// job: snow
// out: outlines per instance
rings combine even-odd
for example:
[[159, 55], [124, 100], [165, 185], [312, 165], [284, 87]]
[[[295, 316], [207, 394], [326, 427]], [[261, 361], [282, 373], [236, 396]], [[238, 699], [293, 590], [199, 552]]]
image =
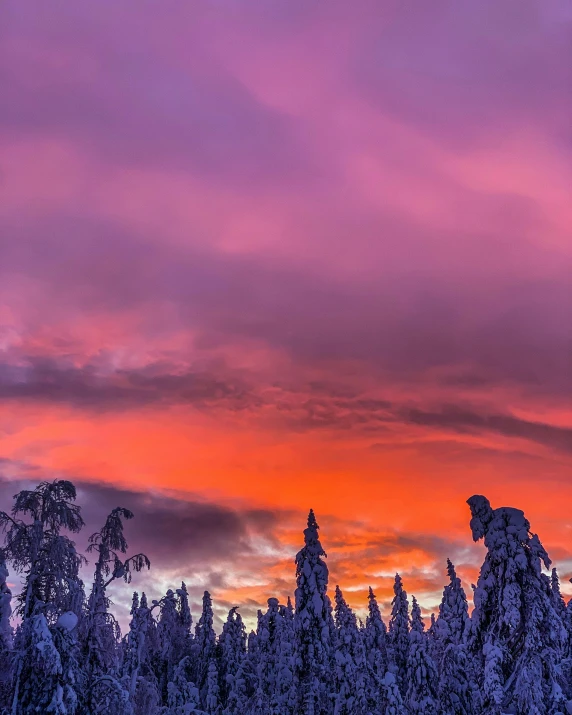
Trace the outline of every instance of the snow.
[[77, 626], [78, 622], [78, 617], [75, 613], [71, 611], [67, 611], [59, 616], [54, 627], [62, 629], [69, 632], [73, 630]]
[[[362, 625], [337, 585], [333, 612], [329, 593], [329, 574], [314, 512], [310, 509], [302, 547], [295, 558], [295, 606], [270, 595], [266, 609], [259, 611], [256, 629], [248, 637], [238, 607], [231, 607], [219, 638], [215, 635], [212, 595], [204, 591], [201, 614], [194, 629], [186, 583], [168, 588], [164, 596], [149, 603], [144, 593], [133, 595], [129, 631], [123, 636], [109, 609], [108, 586], [114, 579], [130, 580], [131, 574], [149, 566], [144, 554], [128, 557], [122, 522], [134, 515], [118, 506], [90, 541], [89, 552], [95, 556], [93, 585], [87, 595], [79, 575], [80, 555], [66, 532], [77, 533], [83, 524], [73, 485], [56, 480], [17, 494], [12, 517], [0, 511], [0, 525], [5, 531], [5, 549], [0, 554], [0, 713], [8, 715], [305, 715], [572, 715], [572, 605], [563, 603], [557, 570], [546, 575], [542, 567], [550, 567], [549, 556], [521, 510], [510, 507], [493, 508], [485, 497], [477, 494], [468, 500], [472, 538], [484, 541], [486, 553], [473, 594], [473, 613], [451, 560], [446, 561], [447, 578], [438, 612], [426, 630], [416, 597], [408, 598], [401, 576], [396, 574], [388, 628], [385, 624], [373, 589], [369, 588], [367, 621]], [[14, 636], [12, 628], [12, 595], [7, 584], [10, 568], [23, 574], [23, 594], [15, 600], [19, 624]]]

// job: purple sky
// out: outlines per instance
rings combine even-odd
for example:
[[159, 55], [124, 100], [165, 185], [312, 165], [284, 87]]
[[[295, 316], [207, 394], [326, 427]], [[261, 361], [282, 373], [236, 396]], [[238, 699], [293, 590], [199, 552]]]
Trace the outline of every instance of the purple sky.
[[[470, 543], [466, 497], [482, 491], [493, 500], [524, 508], [561, 568], [572, 573], [567, 502], [572, 493], [572, 206], [572, 7], [567, 0], [396, 1], [318, 2], [311, 0], [95, 2], [5, 0], [0, 11], [0, 457], [5, 480], [63, 474], [84, 485], [101, 508], [128, 495], [143, 506], [153, 493], [159, 522], [182, 498], [191, 506], [187, 522], [212, 526], [187, 530], [178, 566], [161, 551], [173, 536], [165, 526], [153, 573], [162, 588], [185, 572], [226, 602], [258, 603], [291, 590], [292, 560], [309, 506], [318, 514], [333, 573], [358, 607], [370, 583], [387, 596], [395, 567], [428, 608], [439, 598], [447, 549], [459, 555], [461, 575], [471, 578], [480, 554]], [[236, 565], [236, 543], [250, 556], [243, 570]], [[233, 561], [235, 577], [217, 581]], [[229, 529], [215, 530], [221, 512]]]

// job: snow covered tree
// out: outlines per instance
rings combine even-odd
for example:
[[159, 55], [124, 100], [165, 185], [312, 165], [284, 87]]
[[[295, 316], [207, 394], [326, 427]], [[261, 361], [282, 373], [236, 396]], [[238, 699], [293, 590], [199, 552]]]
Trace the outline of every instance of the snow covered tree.
[[290, 715], [295, 712], [297, 707], [295, 639], [293, 609], [289, 598], [287, 606], [280, 606], [277, 598], [269, 598], [267, 612], [258, 611], [257, 630], [249, 635], [247, 656], [243, 663], [243, 673], [248, 684], [248, 691], [252, 693], [248, 710], [249, 715]]
[[110, 601], [107, 595], [107, 588], [117, 578], [129, 583], [133, 571], [141, 571], [144, 567], [150, 568], [150, 562], [144, 554], [138, 554], [127, 559], [123, 558], [128, 546], [124, 533], [123, 519], [129, 520], [134, 516], [129, 510], [118, 507], [109, 514], [102, 529], [89, 538], [88, 552], [97, 554], [93, 584], [82, 623], [82, 639], [84, 643], [83, 659], [86, 679], [86, 708], [88, 713], [108, 715], [114, 711], [121, 713], [125, 708], [129, 693], [125, 686], [117, 677], [119, 669], [118, 644], [121, 634], [116, 619], [109, 611]]
[[455, 568], [451, 561], [447, 558], [447, 573], [449, 577], [449, 582], [444, 589], [438, 617], [435, 622], [433, 637], [433, 655], [436, 660], [438, 667], [448, 644], [458, 645], [464, 642], [465, 636], [468, 631], [470, 624], [467, 599], [460, 580], [456, 574]]
[[442, 656], [440, 667], [438, 695], [443, 715], [468, 715], [480, 713], [480, 698], [472, 666], [467, 656], [466, 648], [463, 643], [456, 644], [450, 643], [445, 649]]
[[258, 708], [274, 715], [287, 715], [295, 710], [296, 704], [295, 670], [296, 664], [294, 649], [295, 645], [293, 612], [290, 600], [287, 606], [280, 606], [277, 598], [268, 598], [268, 610], [264, 614], [259, 612], [255, 644], [255, 657], [253, 661], [257, 673], [255, 700]]
[[[16, 571], [25, 573], [24, 586], [17, 600], [17, 612], [24, 619], [30, 617], [36, 610], [38, 603], [43, 608], [49, 606], [54, 620], [58, 613], [68, 610], [79, 611], [83, 597], [83, 586], [77, 575], [82, 560], [69, 538], [61, 534], [62, 528], [74, 534], [79, 532], [84, 524], [79, 506], [73, 503], [76, 498], [76, 489], [70, 481], [57, 480], [53, 482], [43, 482], [33, 490], [23, 490], [16, 495], [11, 515], [0, 511], [0, 527], [6, 534], [4, 552], [6, 560], [12, 563]], [[19, 519], [19, 515], [30, 518], [29, 522]]]
[[4, 553], [0, 548], [0, 709], [8, 706], [9, 702], [11, 675], [11, 666], [13, 642], [13, 631], [10, 620], [12, 612], [11, 604], [12, 594], [10, 588], [8, 587], [7, 580], [9, 574], [5, 559]]
[[430, 650], [439, 672], [439, 697], [443, 712], [447, 715], [469, 715], [476, 707], [478, 695], [470, 662], [467, 657], [464, 643], [470, 626], [470, 620], [466, 595], [451, 560], [447, 559], [447, 572], [450, 582], [445, 586], [441, 603], [439, 607], [439, 615], [434, 624], [432, 644]]
[[0, 527], [5, 533], [5, 557], [17, 570], [25, 574], [23, 589], [17, 600], [17, 611], [23, 620], [16, 637], [13, 677], [12, 715], [25, 715], [51, 709], [56, 714], [75, 715], [82, 685], [82, 677], [77, 658], [76, 626], [82, 609], [84, 596], [83, 585], [79, 577], [79, 568], [83, 558], [78, 554], [72, 541], [61, 533], [62, 528], [76, 534], [84, 525], [79, 506], [75, 504], [76, 491], [71, 481], [57, 480], [40, 484], [33, 490], [23, 490], [15, 496], [11, 515], [0, 511]]
[[304, 535], [305, 545], [296, 556], [296, 573], [297, 587], [295, 593], [295, 617], [294, 621], [296, 638], [297, 668], [297, 677], [299, 685], [299, 712], [312, 715], [328, 711], [330, 694], [330, 676], [332, 665], [334, 628], [331, 603], [327, 594], [328, 576], [328, 569], [322, 557], [326, 555], [318, 536], [319, 529], [313, 510], [310, 510]]
[[73, 714], [77, 711], [78, 694], [68, 679], [64, 678], [64, 665], [59, 651], [54, 640], [54, 633], [49, 627], [44, 613], [39, 611], [26, 619], [26, 648], [17, 661], [17, 677], [11, 712], [15, 715], [30, 715], [38, 713], [54, 713], [58, 715], [66, 715], [68, 711]]
[[129, 701], [132, 705], [136, 715], [154, 715], [161, 701], [158, 683], [153, 667], [153, 656], [158, 650], [156, 631], [156, 624], [152, 616], [152, 609], [158, 605], [149, 606], [144, 592], [140, 600], [136, 592], [133, 597], [129, 630], [125, 640], [123, 666], [122, 672], [129, 689]]
[[232, 678], [228, 684], [228, 688], [226, 702], [225, 706], [223, 710], [224, 715], [235, 715], [238, 713], [246, 713], [248, 700], [247, 684], [243, 664], [241, 663]]
[[297, 702], [296, 657], [295, 644], [295, 636], [293, 610], [289, 597], [287, 606], [279, 606], [280, 616], [276, 622], [276, 632], [274, 641], [275, 659], [275, 676], [274, 689], [271, 695], [270, 715], [292, 715], [296, 714]]
[[380, 706], [380, 712], [384, 715], [406, 715], [407, 711], [404, 705], [400, 690], [394, 673], [388, 670], [385, 674], [380, 683], [381, 689]]
[[572, 655], [572, 598], [567, 601], [564, 617], [564, 622], [566, 627], [567, 633], [567, 645], [565, 649], [565, 657], [570, 659]]
[[364, 642], [368, 664], [371, 672], [375, 678], [370, 679], [371, 683], [370, 688], [373, 697], [377, 688], [375, 684], [384, 676], [388, 666], [387, 655], [387, 630], [381, 614], [375, 594], [370, 586], [368, 597], [368, 613], [364, 633]]
[[209, 592], [205, 591], [203, 596], [202, 607], [202, 613], [196, 626], [194, 639], [192, 647], [192, 651], [194, 667], [194, 681], [200, 692], [202, 702], [205, 702], [207, 688], [213, 686], [207, 684], [208, 675], [211, 661], [215, 658], [216, 652], [216, 635], [213, 626], [214, 618], [212, 606], [212, 600]]
[[560, 586], [557, 569], [553, 568], [551, 572], [551, 594], [553, 599], [554, 605], [562, 620], [566, 621], [566, 604], [562, 596]]
[[566, 642], [566, 633], [562, 618], [552, 597], [550, 579], [540, 571], [542, 562], [548, 569], [550, 560], [538, 537], [530, 532], [530, 525], [521, 510], [505, 507], [493, 509], [485, 497], [476, 494], [468, 500], [472, 515], [471, 528], [474, 541], [484, 538], [487, 551], [474, 594], [474, 607], [468, 639], [469, 652], [479, 665], [479, 682], [483, 697], [483, 714], [515, 711], [522, 715], [540, 715], [551, 714], [564, 707], [559, 665]]
[[406, 703], [411, 714], [438, 715], [438, 697], [437, 693], [438, 677], [436, 667], [430, 656], [428, 644], [420, 609], [415, 597], [412, 597], [411, 628], [409, 634], [409, 651], [407, 661], [407, 684]]
[[428, 644], [429, 652], [436, 666], [438, 667], [439, 659], [436, 652], [437, 651], [436, 642], [436, 618], [433, 612], [430, 615], [430, 624], [425, 633], [427, 640]]
[[[250, 686], [249, 690], [253, 690], [249, 711], [250, 715], [258, 715], [268, 708], [269, 697], [268, 692], [271, 686], [270, 682], [273, 676], [270, 651], [271, 631], [274, 632], [274, 618], [277, 612], [277, 599], [271, 599], [272, 602], [266, 616], [259, 609], [257, 613], [257, 630], [249, 637], [249, 644], [247, 661]], [[276, 608], [273, 602], [276, 601]]]
[[403, 696], [406, 689], [406, 677], [407, 661], [409, 650], [409, 605], [406, 592], [403, 587], [400, 575], [396, 573], [394, 585], [394, 596], [389, 624], [388, 651], [389, 668], [394, 674], [401, 692]]
[[218, 678], [218, 673], [215, 659], [214, 658], [209, 661], [206, 681], [205, 708], [206, 712], [210, 715], [218, 715], [222, 710], [220, 700]]
[[164, 597], [153, 604], [161, 610], [154, 634], [155, 638], [150, 645], [153, 650], [153, 666], [159, 687], [162, 701], [166, 704], [168, 687], [180, 662], [186, 657], [191, 655], [192, 645], [192, 638], [190, 630], [192, 623], [192, 618], [188, 601], [188, 593], [184, 581], [180, 588], [175, 592], [169, 589]]
[[[0, 512], [0, 528], [5, 534], [4, 550], [0, 549], [0, 715], [562, 715], [572, 711], [572, 603], [564, 604], [556, 571], [542, 573], [551, 561], [521, 510], [505, 507], [494, 510], [482, 495], [469, 498], [473, 540], [485, 539], [486, 554], [474, 593], [475, 608], [470, 618], [465, 594], [452, 562], [447, 561], [448, 578], [437, 618], [432, 617], [430, 630], [425, 630], [419, 606], [414, 597], [409, 621], [409, 601], [397, 574], [388, 631], [371, 587], [366, 623], [361, 625], [336, 586], [334, 620], [327, 592], [329, 575], [314, 513], [310, 511], [304, 535], [305, 544], [296, 557], [295, 609], [269, 597], [267, 611], [259, 611], [257, 629], [248, 637], [236, 607], [231, 609], [219, 639], [215, 636], [212, 601], [209, 592], [204, 593], [202, 613], [194, 634], [186, 584], [148, 605], [145, 595], [134, 594], [129, 630], [123, 641], [110, 609], [107, 587], [117, 578], [129, 582], [132, 573], [150, 565], [144, 554], [125, 559], [124, 521], [132, 516], [128, 509], [114, 509], [99, 532], [90, 537], [88, 551], [96, 556], [93, 584], [87, 601], [78, 572], [83, 560], [70, 537], [84, 525], [72, 483], [57, 480], [17, 494], [11, 514]], [[15, 602], [19, 624], [14, 637], [11, 624], [12, 599], [6, 564], [23, 574], [23, 586]]]
[[174, 592], [169, 588], [166, 594], [159, 602], [160, 614], [157, 626], [158, 651], [155, 655], [155, 671], [159, 685], [162, 700], [165, 701], [167, 696], [167, 686], [173, 674], [174, 670], [184, 655], [178, 651], [176, 644], [176, 635], [179, 625], [178, 621], [177, 600]]
[[361, 633], [358, 627], [355, 615], [345, 600], [339, 586], [336, 586], [335, 597], [335, 615], [336, 633], [334, 651], [334, 679], [336, 687], [334, 715], [365, 715], [369, 711], [367, 687], [368, 682], [366, 653]]
[[[221, 684], [221, 699], [226, 707], [239, 671], [246, 656], [246, 631], [241, 616], [237, 613], [238, 607], [233, 607], [229, 612], [220, 637], [218, 645], [220, 654], [219, 663], [219, 673]], [[240, 677], [244, 680], [244, 675], [241, 671]], [[240, 684], [238, 690], [242, 691], [242, 684]], [[240, 696], [234, 695], [235, 699]]]
[[199, 692], [194, 684], [189, 678], [191, 671], [190, 656], [185, 656], [179, 663], [174, 671], [172, 679], [168, 682], [167, 706], [161, 709], [161, 715], [192, 715], [200, 713], [199, 707], [200, 705]]
[[9, 572], [6, 563], [6, 558], [3, 550], [0, 548], [0, 650], [10, 650], [13, 645], [13, 630], [10, 619], [12, 614], [11, 602], [12, 598], [12, 594], [7, 582]]
[[182, 582], [180, 588], [176, 591], [178, 598], [178, 625], [177, 636], [180, 640], [179, 649], [186, 654], [189, 651], [192, 644], [192, 635], [191, 631], [192, 625], [192, 616], [189, 603], [189, 594], [185, 582]]

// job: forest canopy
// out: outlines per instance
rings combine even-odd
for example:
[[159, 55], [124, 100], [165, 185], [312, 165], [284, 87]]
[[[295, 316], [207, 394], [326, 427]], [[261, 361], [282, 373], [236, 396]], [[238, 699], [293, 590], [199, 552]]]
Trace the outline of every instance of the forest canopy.
[[[301, 548], [295, 556], [295, 597], [282, 604], [270, 595], [266, 611], [259, 611], [256, 629], [247, 634], [238, 606], [232, 608], [219, 636], [214, 632], [212, 596], [205, 590], [200, 614], [194, 624], [185, 583], [174, 585], [162, 598], [149, 601], [144, 593], [133, 593], [128, 630], [124, 634], [110, 609], [109, 586], [118, 579], [130, 584], [132, 575], [152, 567], [145, 553], [130, 553], [123, 525], [135, 515], [125, 506], [113, 509], [99, 530], [90, 536], [86, 553], [94, 569], [91, 584], [84, 584], [79, 572], [87, 557], [79, 553], [72, 537], [85, 527], [73, 483], [57, 479], [17, 493], [10, 511], [0, 511], [0, 525], [4, 539], [0, 560], [0, 707], [3, 715], [255, 715], [503, 715], [552, 715], [572, 713], [572, 605], [564, 603], [557, 574], [544, 547], [521, 510], [507, 507], [494, 508], [483, 495], [468, 498], [472, 540], [484, 540], [486, 554], [470, 604], [451, 560], [443, 564], [447, 579], [437, 614], [426, 624], [415, 596], [408, 598], [400, 575], [396, 573], [390, 618], [384, 623], [374, 591], [369, 589], [367, 618], [362, 623], [353, 612], [337, 584], [330, 599], [329, 574], [316, 516], [310, 509]], [[22, 577], [22, 590], [14, 599], [8, 584], [9, 568]]]

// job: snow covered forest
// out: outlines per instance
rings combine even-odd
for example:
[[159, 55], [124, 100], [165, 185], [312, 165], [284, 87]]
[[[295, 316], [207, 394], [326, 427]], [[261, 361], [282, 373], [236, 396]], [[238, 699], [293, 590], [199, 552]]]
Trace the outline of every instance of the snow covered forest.
[[[366, 623], [359, 622], [336, 585], [333, 605], [328, 594], [328, 570], [314, 512], [310, 511], [302, 548], [295, 557], [295, 599], [284, 604], [271, 597], [265, 612], [259, 612], [257, 628], [248, 635], [237, 607], [231, 609], [220, 636], [214, 633], [211, 594], [204, 592], [202, 612], [194, 624], [184, 582], [150, 603], [144, 593], [134, 593], [128, 632], [123, 635], [110, 610], [108, 587], [116, 578], [129, 582], [133, 573], [151, 567], [145, 554], [130, 555], [122, 527], [133, 515], [127, 508], [116, 507], [89, 541], [88, 557], [94, 569], [92, 584], [84, 585], [78, 573], [86, 558], [77, 552], [72, 538], [84, 525], [73, 484], [59, 479], [16, 494], [11, 512], [0, 512], [4, 541], [0, 566], [0, 711], [5, 715], [271, 715], [438, 715], [549, 715], [572, 713], [572, 605], [564, 603], [555, 569], [548, 576], [549, 557], [521, 510], [505, 507], [493, 509], [485, 496], [469, 498], [471, 538], [484, 541], [486, 554], [472, 598], [473, 612], [452, 563], [443, 564], [447, 579], [438, 613], [425, 625], [416, 598], [409, 599], [398, 574], [395, 578], [391, 615], [385, 624], [371, 588]], [[22, 576], [22, 590], [13, 603], [7, 580], [10, 569]]]

